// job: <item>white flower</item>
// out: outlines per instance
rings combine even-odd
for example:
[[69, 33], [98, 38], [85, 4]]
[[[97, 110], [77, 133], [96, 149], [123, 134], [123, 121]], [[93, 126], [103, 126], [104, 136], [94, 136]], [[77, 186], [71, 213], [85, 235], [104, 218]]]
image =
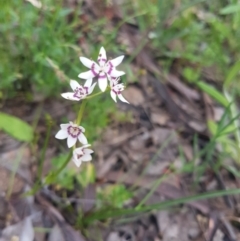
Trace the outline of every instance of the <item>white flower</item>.
[[92, 79], [88, 79], [85, 83], [84, 86], [80, 85], [77, 81], [73, 80], [70, 80], [70, 85], [73, 91], [74, 92], [69, 92], [61, 94], [62, 97], [66, 99], [77, 101], [81, 101], [80, 100], [85, 98], [92, 93], [94, 88], [96, 84], [95, 82], [92, 86]]
[[112, 98], [116, 103], [117, 101], [116, 97], [117, 97], [123, 102], [129, 103], [122, 95], [121, 93], [124, 89], [124, 85], [121, 83], [117, 83], [119, 82], [119, 78], [115, 78], [113, 76], [110, 81], [110, 85], [111, 89], [110, 94]]
[[116, 70], [116, 66], [118, 66], [122, 61], [124, 57], [123, 55], [111, 60], [107, 61], [106, 50], [102, 47], [101, 47], [98, 58], [98, 64], [95, 62], [85, 57], [80, 57], [80, 60], [84, 66], [85, 66], [91, 69], [90, 70], [79, 74], [78, 77], [83, 79], [87, 79], [95, 77], [99, 76], [98, 77], [98, 84], [101, 91], [105, 91], [108, 85], [107, 80], [108, 77], [117, 77], [121, 76], [125, 74], [125, 72]]
[[68, 124], [62, 124], [60, 125], [61, 129], [55, 136], [55, 138], [60, 139], [66, 139], [67, 137], [67, 144], [69, 148], [70, 148], [76, 144], [77, 140], [78, 140], [84, 145], [88, 143], [88, 142], [83, 132], [85, 132], [85, 129], [82, 127], [75, 124], [71, 122]]
[[92, 160], [92, 156], [91, 155], [94, 151], [90, 149], [88, 149], [86, 148], [90, 146], [89, 144], [87, 145], [85, 145], [79, 148], [74, 149], [73, 154], [73, 160], [77, 167], [79, 167], [83, 161], [84, 162], [90, 161]]

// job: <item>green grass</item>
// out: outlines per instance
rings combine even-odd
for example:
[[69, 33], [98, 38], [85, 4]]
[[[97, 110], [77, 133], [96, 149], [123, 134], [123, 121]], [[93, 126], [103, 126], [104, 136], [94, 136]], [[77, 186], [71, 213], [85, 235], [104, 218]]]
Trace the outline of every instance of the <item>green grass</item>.
[[2, 62], [0, 70], [1, 80], [0, 88], [9, 90], [5, 94], [6, 98], [15, 94], [20, 90], [25, 90], [29, 85], [36, 91], [40, 91], [47, 96], [59, 92], [62, 80], [58, 78], [47, 61], [47, 58], [52, 59], [59, 68], [67, 75], [72, 75], [80, 67], [76, 52], [67, 45], [75, 44], [80, 36], [73, 35], [74, 26], [67, 24], [67, 15], [73, 10], [69, 9], [62, 9], [60, 0], [58, 5], [51, 1], [46, 10], [41, 10], [24, 1], [18, 0], [12, 0], [7, 7], [0, 10], [1, 21], [0, 28], [1, 35], [0, 42], [0, 57]]

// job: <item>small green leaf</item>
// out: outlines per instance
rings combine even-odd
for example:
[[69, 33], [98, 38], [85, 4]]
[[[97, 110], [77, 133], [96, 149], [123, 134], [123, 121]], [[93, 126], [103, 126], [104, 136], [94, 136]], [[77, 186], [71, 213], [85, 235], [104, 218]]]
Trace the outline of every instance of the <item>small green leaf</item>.
[[214, 121], [210, 120], [207, 121], [208, 128], [210, 131], [212, 135], [216, 135], [218, 127], [217, 125]]
[[226, 81], [225, 79], [224, 85], [225, 87], [229, 87], [230, 83], [235, 79], [238, 74], [240, 70], [240, 61], [237, 62], [232, 66], [228, 72], [227, 76], [226, 77]]
[[184, 68], [183, 72], [183, 76], [191, 83], [197, 81], [198, 77], [199, 79], [200, 74], [198, 70], [187, 67], [185, 68]]
[[61, 9], [58, 14], [58, 16], [62, 18], [68, 15], [73, 12], [73, 9], [67, 8], [65, 9]]
[[229, 5], [226, 7], [220, 10], [220, 14], [230, 14], [235, 13], [239, 11], [240, 11], [240, 4], [236, 4], [232, 5]]
[[207, 125], [208, 123], [208, 127], [213, 136], [217, 135], [219, 136], [218, 138], [231, 133], [235, 131], [236, 129], [234, 125], [233, 124], [229, 125], [225, 128], [224, 129], [224, 130], [219, 129], [219, 128], [218, 124], [211, 120], [208, 120]]
[[33, 137], [33, 129], [30, 125], [16, 117], [0, 112], [0, 130], [3, 130], [13, 137], [21, 141], [29, 142], [32, 141]]
[[45, 178], [45, 183], [47, 184], [51, 184], [55, 181], [57, 177], [53, 171], [49, 173]]
[[98, 191], [98, 199], [112, 207], [118, 208], [122, 208], [124, 204], [124, 202], [130, 199], [133, 195], [124, 185], [120, 184], [111, 184], [99, 190]]
[[225, 96], [212, 86], [202, 81], [198, 81], [194, 83], [203, 91], [209, 95], [225, 107], [226, 107], [230, 104], [229, 103]]

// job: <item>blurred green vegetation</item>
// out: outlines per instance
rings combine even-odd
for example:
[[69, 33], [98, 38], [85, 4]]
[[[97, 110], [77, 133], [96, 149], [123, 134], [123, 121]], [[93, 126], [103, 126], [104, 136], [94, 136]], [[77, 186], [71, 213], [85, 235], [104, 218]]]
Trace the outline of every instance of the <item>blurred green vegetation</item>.
[[[96, 56], [100, 46], [107, 44], [107, 49], [116, 53], [123, 52], [126, 46], [116, 45], [114, 41], [116, 37], [118, 26], [115, 31], [110, 31], [105, 27], [108, 20], [105, 16], [89, 24], [87, 32], [84, 28], [85, 23], [81, 17], [83, 13], [83, 2], [78, 0], [78, 6], [74, 8], [66, 5], [64, 0], [42, 0], [43, 8], [37, 8], [27, 1], [19, 0], [4, 1], [4, 0], [0, 11], [0, 56], [1, 60], [0, 71], [1, 80], [0, 89], [4, 91], [4, 98], [12, 97], [20, 90], [32, 89], [47, 96], [59, 94], [63, 84], [70, 79], [76, 79], [78, 74], [86, 69], [80, 63], [78, 57], [83, 54], [81, 43], [81, 39], [88, 42], [87, 46], [92, 57]], [[150, 44], [154, 50], [156, 58], [167, 72], [171, 67], [174, 60], [179, 59], [183, 62], [183, 74], [186, 69], [194, 65], [193, 70], [201, 72], [203, 67], [215, 66], [222, 81], [226, 80], [229, 70], [240, 58], [240, 46], [239, 42], [240, 32], [240, 17], [239, 4], [237, 0], [220, 1], [188, 0], [175, 1], [151, 0], [150, 4], [144, 1], [139, 0], [132, 3], [125, 1], [119, 6], [124, 16], [123, 22], [137, 23], [140, 32], [149, 31]], [[237, 80], [239, 73], [227, 84], [233, 88], [234, 93], [239, 94], [240, 88]], [[111, 1], [102, 1], [105, 6], [111, 5]]]
[[[73, 34], [75, 19], [72, 23], [68, 23], [67, 15], [74, 10], [62, 7], [62, 1], [47, 1], [47, 9], [38, 9], [28, 2], [20, 0], [10, 0], [4, 7], [0, 9], [0, 54], [1, 62], [0, 73], [1, 79], [0, 88], [6, 90], [10, 97], [16, 93], [16, 91], [32, 88], [43, 93], [47, 96], [51, 94], [59, 93], [60, 89], [60, 84], [64, 79], [59, 78], [53, 70], [50, 64], [47, 60], [51, 59], [57, 67], [68, 76], [75, 76], [80, 71], [78, 59], [78, 55], [73, 47], [80, 36], [77, 32]], [[78, 16], [76, 12], [73, 16], [77, 18]]]

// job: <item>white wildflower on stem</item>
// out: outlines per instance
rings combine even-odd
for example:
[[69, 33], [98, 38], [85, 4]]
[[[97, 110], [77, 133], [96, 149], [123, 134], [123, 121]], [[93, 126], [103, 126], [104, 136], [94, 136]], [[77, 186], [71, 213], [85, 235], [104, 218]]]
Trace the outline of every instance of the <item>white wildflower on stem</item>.
[[79, 101], [85, 98], [92, 93], [96, 84], [95, 82], [92, 86], [92, 79], [88, 79], [85, 83], [84, 86], [80, 85], [76, 80], [70, 80], [70, 85], [73, 91], [74, 92], [69, 92], [61, 94], [61, 95], [63, 98], [75, 101]]
[[89, 144], [87, 145], [85, 145], [81, 147], [77, 148], [73, 151], [73, 160], [77, 167], [79, 167], [83, 161], [84, 162], [90, 161], [92, 160], [92, 156], [91, 155], [94, 151], [90, 149], [86, 148], [90, 146]]
[[129, 103], [123, 96], [121, 93], [124, 89], [124, 85], [121, 83], [119, 83], [120, 78], [116, 78], [112, 77], [110, 80], [110, 87], [111, 89], [110, 94], [112, 98], [116, 103], [117, 101], [117, 97], [123, 102]]
[[82, 126], [78, 126], [78, 125], [71, 122], [68, 124], [61, 124], [60, 126], [61, 128], [55, 136], [58, 139], [66, 139], [67, 137], [67, 144], [69, 148], [70, 148], [76, 144], [77, 140], [78, 140], [84, 145], [88, 143], [88, 142], [84, 134], [85, 130]]
[[[98, 64], [95, 62], [85, 57], [80, 57], [80, 60], [83, 64], [90, 69], [89, 71], [79, 74], [78, 77], [86, 80], [85, 84], [82, 87], [77, 81], [73, 80], [70, 81], [70, 85], [73, 91], [61, 94], [63, 98], [71, 100], [78, 101], [83, 100], [80, 107], [77, 118], [76, 123], [71, 122], [67, 124], [61, 124], [60, 126], [61, 128], [55, 136], [58, 139], [67, 139], [67, 144], [69, 148], [74, 146], [73, 150], [68, 157], [61, 167], [55, 172], [58, 174], [64, 169], [71, 158], [78, 168], [82, 162], [92, 161], [92, 156], [93, 150], [89, 149], [89, 145], [87, 139], [84, 134], [85, 130], [80, 124], [83, 116], [84, 109], [86, 105], [86, 100], [82, 99], [89, 99], [95, 96], [99, 95], [99, 93], [91, 95], [96, 84], [97, 83], [92, 84], [92, 77], [98, 77], [98, 85], [103, 93], [106, 89], [106, 88], [110, 89], [110, 94], [113, 100], [117, 103], [117, 96], [122, 102], [130, 103], [123, 97], [122, 92], [125, 88], [122, 83], [119, 83], [119, 77], [125, 74], [125, 72], [116, 70], [116, 68], [122, 61], [124, 57], [123, 55], [111, 60], [107, 60], [105, 48], [101, 47], [98, 58]], [[74, 147], [78, 139], [81, 142], [83, 146], [79, 147]], [[108, 87], [108, 79], [110, 82], [110, 87]]]
[[122, 61], [124, 57], [123, 55], [108, 61], [107, 60], [106, 52], [104, 48], [102, 47], [101, 47], [98, 58], [98, 64], [95, 62], [85, 57], [80, 57], [80, 60], [84, 66], [85, 66], [91, 69], [90, 70], [79, 74], [78, 77], [83, 79], [87, 79], [95, 77], [98, 77], [98, 83], [99, 87], [103, 93], [106, 89], [108, 84], [107, 82], [108, 76], [113, 77], [117, 77], [121, 76], [125, 74], [125, 72], [116, 70], [116, 66], [118, 66]]

